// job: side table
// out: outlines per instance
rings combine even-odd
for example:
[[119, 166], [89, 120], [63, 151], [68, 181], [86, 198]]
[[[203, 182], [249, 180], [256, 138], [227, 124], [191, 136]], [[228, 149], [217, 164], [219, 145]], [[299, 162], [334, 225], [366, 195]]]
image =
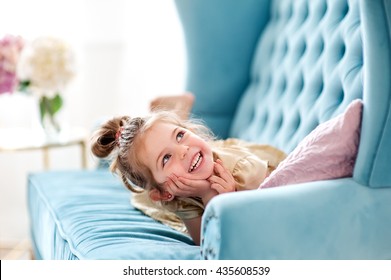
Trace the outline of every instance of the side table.
[[80, 146], [81, 150], [81, 164], [82, 168], [87, 168], [87, 138], [88, 134], [86, 129], [79, 127], [72, 127], [52, 137], [48, 137], [42, 130], [31, 128], [0, 128], [0, 152], [28, 151], [29, 150], [43, 150], [43, 165], [45, 169], [50, 169], [50, 163], [49, 150], [58, 147], [64, 147], [76, 145]]
[[[81, 167], [87, 169], [87, 144], [88, 130], [80, 127], [72, 127], [67, 129], [55, 136], [49, 136], [45, 134], [43, 130], [36, 128], [0, 128], [0, 153], [38, 150], [43, 152], [43, 166], [47, 171], [50, 167], [50, 150], [56, 148], [72, 146], [79, 146], [81, 150]], [[0, 255], [2, 259], [32, 259], [33, 254], [32, 253], [30, 241], [28, 239], [24, 239], [10, 242], [0, 238]]]

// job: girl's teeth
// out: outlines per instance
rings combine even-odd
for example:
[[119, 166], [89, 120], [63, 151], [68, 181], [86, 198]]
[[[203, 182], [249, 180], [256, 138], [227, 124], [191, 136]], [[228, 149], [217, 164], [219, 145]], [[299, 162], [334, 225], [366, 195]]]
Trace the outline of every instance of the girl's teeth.
[[191, 172], [195, 170], [199, 165], [202, 159], [202, 157], [200, 153], [198, 153], [198, 154], [194, 159], [190, 168], [189, 172]]

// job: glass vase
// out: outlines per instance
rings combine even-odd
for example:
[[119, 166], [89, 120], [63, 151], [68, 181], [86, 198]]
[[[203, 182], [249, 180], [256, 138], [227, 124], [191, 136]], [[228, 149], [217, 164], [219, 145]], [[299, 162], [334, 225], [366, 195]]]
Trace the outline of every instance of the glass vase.
[[63, 101], [60, 95], [56, 94], [54, 97], [50, 97], [44, 96], [40, 97], [39, 102], [40, 123], [43, 130], [47, 137], [54, 138], [58, 136], [62, 130], [62, 125], [63, 125], [62, 121]]

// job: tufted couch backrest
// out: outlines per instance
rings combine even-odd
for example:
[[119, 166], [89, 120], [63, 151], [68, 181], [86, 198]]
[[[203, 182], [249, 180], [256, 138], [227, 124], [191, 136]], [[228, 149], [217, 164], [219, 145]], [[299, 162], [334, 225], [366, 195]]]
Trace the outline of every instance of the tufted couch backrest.
[[[350, 1], [344, 0], [333, 1], [319, 0], [275, 0], [272, 5], [271, 12], [271, 17], [265, 31], [260, 39], [253, 62], [251, 77], [251, 82], [239, 106], [231, 132], [232, 136], [262, 143], [270, 143], [288, 152], [292, 150], [302, 138], [315, 128], [318, 124], [327, 120], [339, 113], [354, 99], [362, 97], [363, 85], [363, 58], [360, 7], [359, 1], [355, 0]], [[249, 123], [248, 127], [242, 124]]]
[[391, 185], [391, 0], [184, 0], [175, 0], [183, 23], [188, 55], [188, 74], [187, 89], [196, 94], [195, 115], [202, 117], [220, 137], [236, 137], [255, 142], [272, 144], [288, 152], [292, 151], [301, 140], [319, 124], [343, 112], [350, 102], [357, 98], [363, 99], [364, 105], [359, 152], [354, 171], [354, 179], [364, 185], [375, 187], [387, 187]]
[[391, 14], [391, 0], [273, 0], [271, 8], [271, 18], [257, 46], [251, 73], [251, 81], [240, 102], [231, 130], [231, 136], [262, 143], [270, 143], [288, 152], [294, 149], [298, 143], [302, 139], [319, 124], [341, 113], [353, 99], [360, 98], [364, 100], [364, 108], [361, 139], [358, 157], [353, 178], [366, 185], [376, 187], [391, 186], [391, 116], [390, 112], [391, 88], [391, 44], [390, 40]]

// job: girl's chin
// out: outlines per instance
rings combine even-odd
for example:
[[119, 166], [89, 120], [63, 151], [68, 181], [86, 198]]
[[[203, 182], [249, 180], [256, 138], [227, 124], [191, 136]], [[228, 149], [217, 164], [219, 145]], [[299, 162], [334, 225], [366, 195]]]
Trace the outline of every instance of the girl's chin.
[[209, 170], [209, 169], [207, 170], [203, 170], [197, 173], [187, 174], [187, 176], [189, 179], [198, 180], [204, 180], [208, 179], [212, 174], [213, 176], [213, 169]]

